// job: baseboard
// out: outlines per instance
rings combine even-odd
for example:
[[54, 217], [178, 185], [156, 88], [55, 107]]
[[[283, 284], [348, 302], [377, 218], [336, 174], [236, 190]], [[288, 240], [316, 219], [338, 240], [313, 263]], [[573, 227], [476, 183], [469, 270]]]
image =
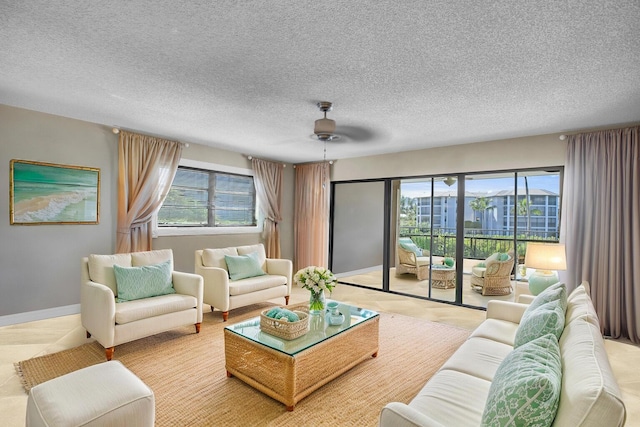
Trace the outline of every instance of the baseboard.
[[335, 274], [336, 277], [339, 278], [351, 276], [353, 275], [364, 274], [374, 271], [378, 271], [382, 269], [382, 265], [377, 265], [379, 266], [375, 266], [357, 270]]
[[71, 305], [35, 311], [14, 314], [10, 315], [0, 316], [0, 326], [5, 326], [41, 320], [47, 319], [80, 313], [80, 304]]

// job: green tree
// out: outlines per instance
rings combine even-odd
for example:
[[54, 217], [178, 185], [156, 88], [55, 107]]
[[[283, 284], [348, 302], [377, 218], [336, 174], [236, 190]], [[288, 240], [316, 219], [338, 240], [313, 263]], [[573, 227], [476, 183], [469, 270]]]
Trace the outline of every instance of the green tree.
[[417, 202], [415, 198], [405, 197], [407, 196], [401, 196], [400, 203], [400, 227], [415, 227], [417, 223]]
[[495, 209], [495, 206], [491, 205], [491, 198], [483, 197], [478, 197], [469, 203], [470, 208], [475, 212], [479, 212], [481, 215], [481, 223], [483, 230], [485, 227], [485, 213], [487, 210], [491, 210]]

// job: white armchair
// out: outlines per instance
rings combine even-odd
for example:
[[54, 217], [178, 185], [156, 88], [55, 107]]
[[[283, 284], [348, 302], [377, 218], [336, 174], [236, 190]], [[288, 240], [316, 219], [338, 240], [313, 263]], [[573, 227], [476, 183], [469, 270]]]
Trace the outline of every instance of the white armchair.
[[[153, 251], [107, 255], [91, 255], [82, 259], [81, 282], [81, 322], [87, 333], [87, 338], [92, 336], [104, 347], [107, 360], [111, 360], [115, 346], [189, 324], [195, 325], [196, 334], [199, 332], [202, 320], [203, 278], [195, 274], [173, 271], [173, 253], [171, 249]], [[175, 293], [121, 302], [116, 302], [118, 290], [113, 266], [132, 267], [155, 265], [170, 260], [171, 277]]]
[[[227, 321], [230, 310], [280, 297], [285, 297], [285, 304], [288, 304], [291, 292], [292, 276], [292, 261], [284, 259], [272, 259], [266, 258], [264, 246], [260, 244], [246, 246], [197, 250], [195, 254], [195, 273], [201, 275], [204, 280], [204, 303], [210, 305], [212, 310], [217, 309], [222, 311], [223, 321]], [[235, 257], [249, 254], [256, 254], [259, 267], [258, 275], [235, 280], [231, 279], [225, 255]]]

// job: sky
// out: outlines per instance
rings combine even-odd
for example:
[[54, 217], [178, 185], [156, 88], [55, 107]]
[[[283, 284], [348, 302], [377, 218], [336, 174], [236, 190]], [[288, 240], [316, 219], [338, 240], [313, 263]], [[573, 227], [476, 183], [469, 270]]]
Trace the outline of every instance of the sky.
[[[514, 177], [504, 178], [488, 178], [484, 179], [479, 177], [468, 176], [465, 184], [467, 192], [486, 192], [484, 193], [513, 189]], [[527, 176], [529, 189], [544, 189], [560, 194], [559, 177], [558, 173], [551, 175]], [[401, 182], [401, 195], [405, 197], [421, 197], [430, 195], [430, 178], [426, 178], [421, 183], [415, 180]], [[436, 191], [457, 191], [457, 182], [450, 187], [441, 181], [436, 181], [434, 187]], [[518, 187], [524, 190], [525, 184], [524, 177], [519, 176], [518, 181]]]

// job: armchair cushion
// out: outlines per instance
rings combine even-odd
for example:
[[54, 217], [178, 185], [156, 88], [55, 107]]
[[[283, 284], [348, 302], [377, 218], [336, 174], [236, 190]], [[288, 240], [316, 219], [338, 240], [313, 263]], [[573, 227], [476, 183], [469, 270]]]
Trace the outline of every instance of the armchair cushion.
[[227, 248], [204, 249], [202, 253], [202, 265], [205, 267], [214, 267], [221, 268], [228, 271], [226, 262], [225, 255], [234, 256], [238, 256], [238, 252], [236, 247], [231, 247]]
[[175, 293], [171, 279], [172, 271], [171, 261], [168, 260], [159, 264], [146, 265], [137, 267], [122, 267], [114, 264], [113, 268], [116, 279], [117, 291], [117, 302], [129, 301], [163, 295]]
[[237, 280], [260, 276], [267, 274], [262, 269], [256, 252], [255, 252], [244, 255], [233, 256], [225, 255], [225, 259], [228, 269], [230, 280]]
[[132, 267], [130, 252], [125, 254], [105, 255], [91, 254], [88, 258], [88, 267], [89, 279], [94, 282], [108, 286], [117, 296], [117, 288], [113, 265], [119, 265], [125, 267]]
[[121, 325], [140, 320], [154, 317], [190, 309], [198, 304], [197, 299], [190, 295], [173, 294], [173, 295], [153, 297], [139, 300], [127, 301], [116, 304], [115, 319], [116, 324]]

